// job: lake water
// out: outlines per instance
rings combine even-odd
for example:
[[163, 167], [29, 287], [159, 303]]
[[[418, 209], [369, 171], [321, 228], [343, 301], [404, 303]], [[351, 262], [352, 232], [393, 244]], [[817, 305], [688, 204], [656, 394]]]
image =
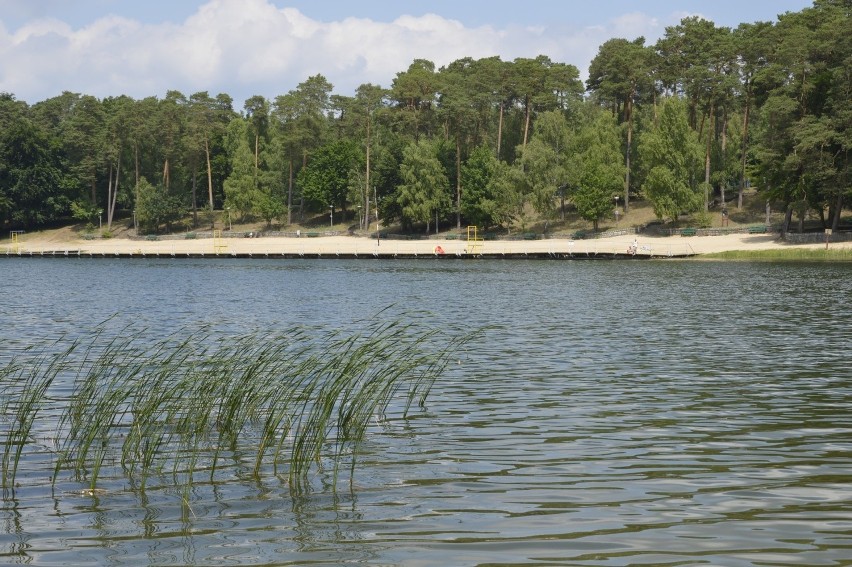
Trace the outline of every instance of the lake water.
[[52, 490], [49, 470], [31, 475], [20, 489], [0, 501], [0, 564], [327, 565], [852, 565], [852, 265], [654, 261], [444, 261], [0, 259], [2, 282], [0, 364], [26, 346], [86, 333], [104, 319], [145, 329], [153, 335], [206, 325], [225, 335], [304, 326], [345, 329], [389, 306], [429, 326], [489, 328], [482, 339], [468, 346], [435, 385], [425, 408], [406, 420], [392, 418], [374, 428], [355, 475], [354, 490], [318, 490], [296, 497], [277, 478], [199, 486], [191, 494], [191, 515], [182, 514], [181, 497], [169, 483], [149, 487], [142, 496], [123, 478], [106, 479], [104, 493], [87, 494], [69, 480]]

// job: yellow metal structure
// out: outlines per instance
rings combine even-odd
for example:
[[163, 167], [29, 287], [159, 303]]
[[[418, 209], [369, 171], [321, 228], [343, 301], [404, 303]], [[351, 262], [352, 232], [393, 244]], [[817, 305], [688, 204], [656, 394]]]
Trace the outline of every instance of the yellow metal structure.
[[477, 226], [467, 226], [467, 244], [466, 253], [471, 254], [478, 255], [483, 253], [484, 242], [482, 237], [478, 237]]
[[222, 238], [222, 232], [219, 228], [213, 231], [213, 245], [215, 254], [223, 253], [227, 252], [227, 244], [225, 244]]
[[20, 237], [23, 233], [23, 231], [10, 231], [11, 238], [11, 242], [12, 246], [11, 247], [14, 254], [20, 254], [20, 241], [21, 243]]

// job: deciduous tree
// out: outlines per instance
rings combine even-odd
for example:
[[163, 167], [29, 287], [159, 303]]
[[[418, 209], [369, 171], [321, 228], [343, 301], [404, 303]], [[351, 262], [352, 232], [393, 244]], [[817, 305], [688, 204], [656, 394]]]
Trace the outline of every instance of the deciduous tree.
[[643, 187], [643, 192], [651, 203], [658, 218], [676, 220], [681, 213], [694, 211], [701, 206], [701, 195], [695, 187], [695, 176], [700, 169], [701, 149], [696, 133], [689, 127], [686, 103], [674, 97], [668, 97], [661, 106], [658, 125], [650, 131], [644, 133], [640, 140], [639, 149], [643, 164], [648, 170]]

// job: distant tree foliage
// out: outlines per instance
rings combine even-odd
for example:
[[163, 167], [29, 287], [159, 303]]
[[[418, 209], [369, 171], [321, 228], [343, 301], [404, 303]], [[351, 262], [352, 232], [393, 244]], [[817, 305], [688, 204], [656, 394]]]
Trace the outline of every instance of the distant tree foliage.
[[581, 217], [592, 222], [597, 230], [599, 219], [610, 214], [613, 209], [613, 197], [619, 195], [623, 186], [626, 166], [621, 161], [621, 137], [615, 118], [610, 114], [600, 111], [592, 116], [580, 127], [571, 143], [570, 154], [572, 158], [569, 168], [574, 172], [572, 198]]
[[362, 229], [377, 221], [427, 229], [475, 224], [484, 228], [523, 226], [531, 210], [548, 222], [563, 218], [569, 208], [596, 226], [619, 201], [628, 213], [632, 198], [648, 199], [661, 219], [671, 220], [716, 206], [742, 207], [744, 188], [751, 187], [786, 213], [783, 230], [802, 230], [806, 213], [819, 218], [825, 228], [837, 228], [852, 199], [849, 161], [852, 118], [852, 11], [848, 0], [815, 0], [809, 8], [780, 15], [776, 21], [744, 23], [732, 30], [697, 17], [685, 18], [650, 46], [643, 38], [609, 38], [600, 45], [583, 86], [576, 65], [551, 60], [547, 55], [513, 59], [463, 57], [441, 68], [420, 57], [396, 74], [389, 86], [362, 84], [351, 97], [333, 94], [333, 85], [319, 73], [270, 100], [258, 94], [236, 106], [228, 94], [166, 92], [164, 98], [96, 97], [71, 91], [32, 105], [0, 92], [0, 228], [30, 230], [70, 217], [89, 223], [102, 216], [107, 229], [136, 211], [146, 230], [168, 230], [175, 220], [191, 218], [191, 226], [214, 223], [213, 211], [227, 207], [237, 218], [286, 225], [334, 210], [347, 222], [354, 221], [356, 209]]
[[410, 144], [405, 150], [400, 168], [402, 183], [398, 191], [398, 202], [401, 208], [403, 222], [411, 226], [417, 223], [423, 223], [428, 234], [433, 218], [436, 233], [441, 216], [450, 208], [451, 199], [449, 182], [444, 168], [439, 158], [440, 144], [422, 141]]
[[688, 112], [684, 102], [675, 98], [665, 100], [661, 108], [658, 124], [642, 136], [640, 147], [640, 152], [644, 163], [650, 167], [643, 185], [643, 192], [651, 203], [657, 216], [662, 219], [676, 220], [681, 213], [696, 211], [700, 205], [700, 196], [693, 179], [700, 166], [701, 150], [697, 134], [688, 127]]

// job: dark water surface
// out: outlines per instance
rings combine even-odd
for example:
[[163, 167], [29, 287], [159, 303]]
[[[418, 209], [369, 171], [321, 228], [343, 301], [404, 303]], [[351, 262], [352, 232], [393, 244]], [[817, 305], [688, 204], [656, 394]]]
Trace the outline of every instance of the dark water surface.
[[51, 489], [51, 469], [39, 471], [36, 462], [18, 491], [0, 501], [0, 564], [302, 565], [852, 565], [852, 265], [690, 262], [428, 261], [356, 261], [9, 259], [1, 261], [0, 364], [28, 345], [67, 336], [83, 336], [104, 319], [145, 329], [153, 335], [204, 326], [229, 334], [309, 326], [345, 329], [391, 305], [432, 326], [490, 327], [483, 339], [469, 346], [436, 384], [424, 411], [376, 425], [356, 473], [354, 491], [321, 489], [295, 499], [276, 477], [198, 486], [190, 496], [191, 515], [184, 513], [179, 492], [166, 481], [139, 494], [125, 478], [106, 479], [104, 492], [86, 494], [84, 484], [67, 481]]

